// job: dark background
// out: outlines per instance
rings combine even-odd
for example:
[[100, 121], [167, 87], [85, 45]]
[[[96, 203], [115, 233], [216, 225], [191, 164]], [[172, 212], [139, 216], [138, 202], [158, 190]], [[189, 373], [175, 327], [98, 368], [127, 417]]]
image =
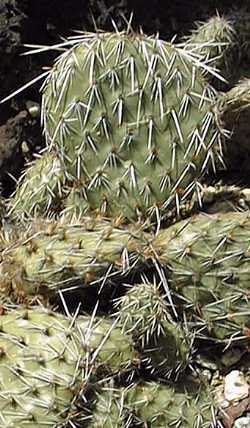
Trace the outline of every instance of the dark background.
[[[228, 16], [236, 22], [242, 19], [250, 25], [250, 5], [248, 0], [158, 0], [122, 0], [118, 1], [98, 0], [0, 0], [0, 100], [39, 74], [43, 68], [51, 65], [55, 56], [52, 52], [29, 56], [22, 55], [28, 48], [23, 44], [42, 45], [49, 45], [60, 42], [62, 38], [72, 34], [73, 30], [93, 31], [97, 28], [108, 30], [112, 30], [111, 17], [115, 21], [118, 28], [122, 29], [125, 23], [123, 16], [128, 19], [133, 11], [133, 26], [135, 30], [141, 28], [148, 34], [159, 32], [161, 38], [170, 40], [177, 33], [177, 40], [194, 27], [194, 22], [206, 19], [216, 13]], [[38, 119], [31, 118], [27, 111], [27, 102], [40, 102], [39, 85], [37, 84], [5, 103], [0, 105], [0, 181], [2, 185], [4, 195], [9, 195], [14, 187], [14, 181], [9, 174], [17, 178], [20, 174], [25, 162], [32, 158], [34, 152], [40, 150], [43, 144], [43, 139]], [[23, 147], [24, 141], [28, 150], [24, 154]]]

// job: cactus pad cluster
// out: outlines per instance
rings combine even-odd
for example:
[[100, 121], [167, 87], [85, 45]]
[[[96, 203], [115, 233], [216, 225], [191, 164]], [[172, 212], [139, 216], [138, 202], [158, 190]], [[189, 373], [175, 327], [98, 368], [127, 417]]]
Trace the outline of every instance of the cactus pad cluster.
[[[250, 319], [250, 219], [248, 207], [246, 212], [231, 212], [228, 203], [226, 211], [212, 214], [200, 213], [184, 219], [181, 214], [189, 215], [185, 203], [202, 208], [202, 180], [226, 160], [221, 147], [227, 142], [223, 121], [249, 106], [249, 83], [242, 83], [224, 95], [211, 86], [220, 73], [216, 67], [222, 63], [225, 50], [230, 48], [233, 32], [230, 22], [217, 16], [198, 28], [180, 45], [164, 41], [157, 37], [131, 31], [85, 34], [68, 39], [61, 47], [66, 49], [48, 73], [42, 88], [42, 120], [46, 142], [44, 153], [25, 170], [2, 218], [0, 277], [0, 426], [4, 428], [39, 428], [45, 426], [53, 428], [167, 428], [235, 428], [234, 420], [249, 408], [249, 355]], [[225, 379], [225, 373], [239, 364], [241, 372], [233, 373], [234, 384]]]
[[[81, 214], [96, 213], [111, 217], [123, 216], [128, 220], [159, 220], [170, 207], [177, 207], [193, 194], [201, 191], [200, 179], [210, 164], [214, 169], [221, 155], [220, 151], [221, 139], [224, 134], [217, 110], [213, 108], [217, 95], [206, 76], [213, 71], [197, 52], [192, 53], [192, 44], [190, 49], [165, 42], [156, 37], [148, 37], [141, 33], [95, 33], [72, 41], [73, 46], [59, 57], [43, 85], [42, 115], [48, 151], [57, 151], [65, 181], [64, 195], [66, 212], [76, 216], [75, 199], [78, 199]], [[28, 213], [47, 213], [51, 204], [44, 205], [43, 186], [40, 204], [38, 194], [33, 200], [39, 204], [27, 209]], [[59, 199], [52, 188], [57, 186], [57, 174], [52, 178], [48, 178], [48, 198]], [[15, 200], [19, 201], [19, 191]]]

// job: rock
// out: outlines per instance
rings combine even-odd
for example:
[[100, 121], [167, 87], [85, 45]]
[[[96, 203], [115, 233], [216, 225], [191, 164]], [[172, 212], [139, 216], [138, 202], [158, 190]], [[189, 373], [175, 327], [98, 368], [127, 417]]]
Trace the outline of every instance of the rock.
[[249, 396], [249, 385], [245, 379], [243, 373], [238, 370], [233, 370], [225, 377], [224, 384], [224, 396], [225, 400], [231, 403], [237, 402]]
[[0, 126], [0, 182], [5, 181], [8, 174], [12, 174], [15, 176], [16, 171], [22, 167], [23, 161], [21, 149], [22, 137], [22, 128], [24, 123], [27, 119], [28, 114], [26, 111], [22, 111], [14, 117], [9, 119], [4, 125]]
[[237, 419], [234, 424], [233, 427], [234, 428], [250, 428], [250, 413], [248, 416], [244, 416]]

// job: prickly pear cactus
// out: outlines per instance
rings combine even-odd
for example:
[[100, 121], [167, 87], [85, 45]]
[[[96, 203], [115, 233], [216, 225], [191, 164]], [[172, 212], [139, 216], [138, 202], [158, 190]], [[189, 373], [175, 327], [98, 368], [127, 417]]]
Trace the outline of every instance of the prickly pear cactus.
[[234, 27], [231, 20], [225, 17], [217, 15], [218, 16], [213, 16], [207, 21], [202, 23], [200, 22], [196, 23], [196, 28], [192, 30], [191, 34], [184, 39], [186, 47], [202, 55], [204, 61], [208, 61], [210, 65], [212, 64], [222, 69], [228, 53], [234, 44], [235, 40], [235, 34]]
[[42, 307], [33, 307], [32, 309], [20, 308], [1, 314], [0, 319], [1, 332], [0, 337], [0, 372], [1, 394], [0, 406], [1, 412], [1, 426], [8, 426], [38, 428], [45, 425], [55, 428], [61, 423], [65, 426], [73, 426], [73, 415], [76, 414], [79, 423], [81, 415], [74, 403], [81, 391], [82, 400], [89, 381], [95, 379], [97, 373], [109, 373], [113, 375], [117, 372], [130, 369], [132, 365], [138, 362], [138, 353], [134, 350], [132, 340], [129, 336], [125, 336], [111, 321], [99, 320], [91, 316], [82, 316], [69, 318]]
[[[42, 114], [48, 151], [27, 170], [9, 204], [9, 213], [20, 220], [27, 217], [60, 214], [60, 221], [32, 221], [25, 231], [18, 229], [18, 237], [4, 238], [0, 268], [0, 299], [30, 302], [54, 299], [65, 290], [80, 289], [88, 293], [79, 293], [84, 307], [83, 295], [98, 296], [91, 304], [96, 309], [92, 315], [64, 316], [38, 308], [11, 311], [0, 316], [0, 425], [31, 428], [68, 426], [97, 428], [154, 427], [212, 428], [222, 426], [210, 387], [202, 388], [204, 377], [212, 377], [211, 370], [199, 381], [203, 355], [207, 356], [209, 346], [215, 346], [220, 352], [225, 343], [231, 352], [237, 343], [237, 363], [246, 352], [250, 326], [249, 295], [249, 244], [250, 222], [248, 214], [230, 213], [212, 216], [200, 215], [174, 225], [165, 230], [160, 228], [162, 218], [166, 221], [171, 211], [180, 215], [183, 202], [196, 200], [201, 204], [201, 179], [211, 165], [214, 169], [221, 160], [221, 141], [227, 133], [221, 127], [221, 117], [225, 120], [232, 109], [238, 112], [249, 104], [248, 83], [233, 89], [226, 95], [219, 94], [210, 86], [209, 76], [218, 77], [216, 65], [233, 33], [229, 21], [217, 17], [198, 29], [181, 46], [164, 42], [157, 38], [129, 32], [102, 33], [82, 35], [66, 42], [71, 48], [61, 55], [49, 73], [43, 88]], [[96, 316], [104, 287], [107, 292], [110, 306], [100, 309], [109, 314], [106, 318]], [[190, 390], [183, 380], [191, 378], [190, 372], [195, 373], [194, 390]], [[147, 229], [131, 226], [137, 220], [150, 222]], [[112, 313], [115, 294], [119, 295], [116, 311]], [[131, 288], [123, 295], [127, 278]], [[112, 221], [99, 220], [102, 216], [111, 217]], [[76, 222], [68, 224], [68, 215]], [[81, 409], [78, 399], [85, 402]], [[151, 227], [156, 220], [158, 229]]]
[[196, 427], [199, 428], [211, 428], [216, 425], [215, 408], [214, 400], [208, 389], [194, 392], [196, 393], [180, 392], [176, 391], [175, 387], [153, 382], [144, 383], [144, 384], [135, 385], [128, 391], [126, 399], [126, 405], [134, 415], [135, 419], [135, 426], [144, 426], [149, 426], [153, 428], [177, 427], [190, 428]]
[[[181, 318], [184, 311], [202, 334], [224, 341], [240, 340], [249, 334], [249, 259], [248, 255], [250, 219], [248, 213], [228, 213], [218, 215], [198, 215], [159, 231], [158, 235], [152, 239], [150, 234], [142, 233], [136, 229], [121, 228], [104, 221], [97, 222], [86, 219], [85, 223], [68, 225], [58, 222], [50, 222], [46, 225], [35, 222], [28, 232], [22, 235], [19, 240], [4, 250], [2, 262], [0, 266], [1, 280], [1, 292], [19, 299], [29, 299], [39, 295], [44, 298], [52, 298], [61, 290], [65, 290], [73, 286], [80, 290], [87, 287], [106, 286], [111, 278], [112, 283], [126, 273], [135, 274], [148, 268], [148, 263], [153, 262], [152, 268], [159, 274], [159, 268], [162, 267], [174, 303], [171, 310]], [[164, 328], [160, 320], [158, 326], [153, 324], [155, 319], [153, 315], [156, 302], [158, 310], [163, 308], [157, 304], [157, 294], [151, 300], [153, 288], [148, 295], [151, 308], [144, 302], [147, 291], [146, 285], [139, 295], [132, 289], [123, 299], [123, 309], [121, 313], [125, 326], [139, 335], [139, 341], [148, 339], [146, 335], [152, 333], [152, 328]], [[179, 342], [184, 344], [183, 336], [180, 330]], [[136, 333], [133, 326], [135, 318], [138, 328]], [[176, 327], [172, 326], [173, 334]]]
[[5, 249], [0, 269], [1, 281], [0, 289], [8, 295], [13, 294], [13, 298], [24, 300], [30, 296], [40, 296], [48, 299], [54, 296], [60, 290], [75, 287], [79, 288], [88, 286], [94, 283], [99, 284], [106, 283], [109, 277], [113, 277], [118, 274], [128, 272], [135, 262], [132, 254], [137, 251], [141, 244], [139, 231], [119, 228], [111, 223], [103, 221], [96, 221], [86, 217], [82, 223], [71, 224], [56, 222], [33, 222], [27, 231], [20, 234], [20, 239], [10, 243], [10, 247]]
[[0, 406], [1, 412], [1, 426], [8, 426], [36, 428], [44, 426], [54, 427], [66, 420], [68, 415], [72, 409], [71, 404], [75, 395], [77, 395], [81, 387], [81, 381], [85, 376], [83, 368], [79, 364], [79, 341], [69, 321], [48, 311], [42, 310], [30, 311], [24, 310], [1, 315], [0, 320], [1, 329], [0, 338], [1, 353], [0, 358], [0, 372], [1, 394]]
[[123, 392], [121, 388], [115, 388], [112, 381], [101, 387], [100, 386], [96, 388], [94, 399], [90, 406], [86, 406], [85, 411], [85, 417], [82, 418], [85, 422], [87, 428], [129, 428], [130, 425], [127, 423], [124, 405], [124, 396]]
[[99, 382], [96, 386], [91, 402], [86, 402], [85, 415], [86, 427], [91, 428], [133, 428], [137, 427], [154, 428], [180, 427], [189, 428], [236, 428], [235, 420], [244, 413], [244, 408], [248, 410], [249, 384], [249, 377], [247, 372], [243, 373], [238, 370], [234, 370], [226, 375], [219, 372], [209, 381], [202, 377], [189, 375], [182, 378], [181, 382], [163, 381], [137, 381], [124, 388], [113, 380]]
[[159, 287], [156, 284], [144, 282], [140, 284], [135, 284], [132, 286], [128, 287], [127, 292], [115, 302], [116, 307], [117, 307], [121, 325], [122, 325], [124, 330], [133, 334], [136, 339], [143, 346], [147, 343], [153, 335], [157, 337], [164, 331], [163, 326], [164, 322], [170, 319], [170, 316], [166, 302]]
[[218, 339], [231, 342], [249, 337], [250, 304], [249, 299], [249, 284], [250, 274], [249, 251], [250, 218], [248, 212], [244, 213], [229, 212], [209, 216], [201, 214], [182, 221], [160, 232], [153, 242], [154, 252], [158, 260], [166, 269], [170, 286], [183, 308], [196, 313], [196, 327], [208, 329], [210, 335]]
[[77, 181], [83, 196], [81, 208], [83, 212], [95, 211], [108, 216], [117, 216], [122, 215], [130, 220], [153, 217], [158, 219], [171, 206], [175, 206], [195, 192], [200, 192], [199, 180], [209, 164], [214, 163], [222, 132], [218, 124], [219, 118], [213, 107], [216, 96], [216, 92], [207, 82], [203, 74], [209, 72], [209, 66], [200, 61], [197, 52], [193, 55], [191, 50], [180, 48], [171, 43], [164, 42], [156, 37], [148, 37], [143, 34], [117, 32], [82, 35], [72, 42], [73, 46], [59, 57], [43, 86], [43, 122], [49, 148], [56, 148], [69, 178], [69, 189]]
[[191, 358], [190, 356], [193, 342], [193, 337], [192, 333], [188, 333], [182, 325], [180, 320], [176, 321], [171, 315], [171, 310], [167, 304], [167, 297], [162, 294], [157, 284], [145, 283], [134, 284], [123, 297], [118, 300], [117, 304], [119, 311], [118, 313], [119, 321], [123, 331], [132, 335], [142, 354], [144, 365], [152, 373], [159, 373], [170, 376], [173, 372], [176, 376], [186, 368]]
[[8, 210], [8, 214], [18, 220], [31, 216], [32, 217], [42, 215], [49, 212], [54, 213], [60, 210], [60, 206], [63, 195], [63, 186], [66, 180], [65, 174], [59, 159], [55, 153], [47, 153], [47, 152], [30, 164], [20, 179], [16, 190], [9, 202]]

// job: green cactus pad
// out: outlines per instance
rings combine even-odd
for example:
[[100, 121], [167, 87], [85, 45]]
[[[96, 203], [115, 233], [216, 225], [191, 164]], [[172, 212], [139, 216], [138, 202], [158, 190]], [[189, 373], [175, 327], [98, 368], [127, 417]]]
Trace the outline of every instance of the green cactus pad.
[[76, 414], [80, 419], [79, 410], [72, 404], [80, 392], [83, 399], [85, 388], [92, 377], [96, 378], [96, 374], [118, 373], [131, 368], [138, 360], [138, 353], [134, 350], [132, 339], [124, 334], [110, 321], [89, 316], [82, 316], [69, 318], [41, 307], [33, 307], [32, 309], [20, 308], [4, 313], [0, 316], [0, 346], [1, 350], [0, 359], [0, 426], [7, 427], [23, 428], [21, 427], [37, 428], [47, 426], [54, 428], [63, 423], [69, 422], [70, 427], [70, 420]]
[[8, 211], [10, 216], [20, 220], [30, 217], [40, 216], [50, 214], [59, 210], [63, 193], [63, 185], [66, 178], [59, 159], [54, 153], [45, 153], [45, 154], [31, 163], [19, 180], [15, 192], [9, 202]]
[[196, 325], [202, 329], [205, 325], [211, 336], [220, 340], [230, 341], [243, 339], [249, 336], [250, 306], [249, 292], [250, 288], [250, 264], [249, 253], [250, 219], [248, 212], [243, 213], [229, 212], [210, 216], [201, 214], [180, 222], [160, 232], [153, 242], [154, 253], [161, 264], [166, 268], [170, 287], [177, 296], [184, 308], [191, 312], [196, 314]]
[[36, 428], [47, 426], [52, 428], [65, 421], [69, 412], [73, 410], [71, 406], [74, 397], [79, 391], [85, 376], [84, 371], [79, 364], [79, 341], [73, 329], [70, 325], [70, 321], [45, 310], [36, 309], [32, 311], [24, 310], [14, 311], [0, 316], [1, 331], [0, 338], [1, 353], [0, 358], [0, 423], [1, 427], [30, 428]]
[[85, 418], [86, 427], [91, 428], [129, 428], [129, 425], [125, 423], [124, 402], [124, 394], [122, 388], [114, 388], [113, 382], [109, 382], [108, 384], [96, 389], [94, 401], [90, 407], [91, 408], [85, 410], [86, 415]]
[[133, 335], [135, 342], [139, 347], [145, 367], [153, 373], [157, 372], [166, 375], [177, 374], [187, 367], [192, 349], [193, 335], [187, 332], [181, 324], [180, 320], [174, 322], [167, 305], [167, 297], [164, 298], [156, 284], [142, 283], [133, 285], [121, 299], [117, 303], [119, 310], [118, 315], [123, 331]]
[[141, 244], [139, 232], [127, 229], [116, 227], [109, 222], [101, 221], [94, 221], [86, 217], [81, 223], [69, 224], [61, 222], [33, 222], [25, 233], [21, 233], [19, 239], [11, 243], [10, 247], [5, 250], [0, 268], [1, 283], [0, 288], [7, 294], [13, 293], [16, 297], [21, 299], [30, 296], [43, 296], [47, 298], [55, 296], [58, 290], [64, 290], [71, 287], [81, 288], [96, 283], [101, 285], [107, 279], [115, 275], [128, 272], [138, 259], [138, 255], [133, 259], [133, 254], [137, 251]]
[[154, 37], [148, 37], [142, 34], [115, 32], [83, 35], [67, 43], [74, 45], [59, 57], [46, 80], [43, 87], [43, 121], [49, 149], [56, 148], [66, 171], [73, 186], [77, 179], [78, 186], [82, 191], [84, 212], [93, 211], [109, 216], [123, 216], [129, 219], [158, 218], [171, 206], [175, 206], [200, 190], [199, 180], [209, 164], [214, 163], [221, 136], [221, 128], [218, 124], [219, 118], [213, 106], [217, 94], [203, 76], [210, 68], [201, 62], [196, 54]]
[[134, 426], [142, 426], [154, 428], [178, 427], [187, 428], [212, 428], [215, 424], [215, 408], [212, 395], [208, 390], [202, 391], [197, 391], [196, 393], [178, 392], [173, 387], [152, 382], [150, 383], [140, 384], [133, 387], [127, 392], [126, 403], [127, 407], [134, 413], [136, 421]]
[[123, 330], [133, 334], [137, 341], [143, 346], [148, 343], [151, 337], [154, 336], [158, 337], [163, 331], [163, 327], [162, 324], [170, 318], [165, 300], [156, 284], [144, 282], [140, 284], [135, 284], [129, 287], [125, 295], [118, 299], [115, 306], [119, 309], [118, 314], [120, 322], [123, 327]]
[[202, 55], [204, 60], [210, 64], [212, 64], [217, 67], [223, 64], [227, 50], [231, 48], [235, 41], [235, 32], [231, 20], [225, 17], [217, 15], [218, 16], [213, 16], [208, 20], [204, 22], [198, 22], [195, 29], [192, 31], [190, 36], [185, 38], [185, 45], [188, 49], [192, 49], [196, 53]]

